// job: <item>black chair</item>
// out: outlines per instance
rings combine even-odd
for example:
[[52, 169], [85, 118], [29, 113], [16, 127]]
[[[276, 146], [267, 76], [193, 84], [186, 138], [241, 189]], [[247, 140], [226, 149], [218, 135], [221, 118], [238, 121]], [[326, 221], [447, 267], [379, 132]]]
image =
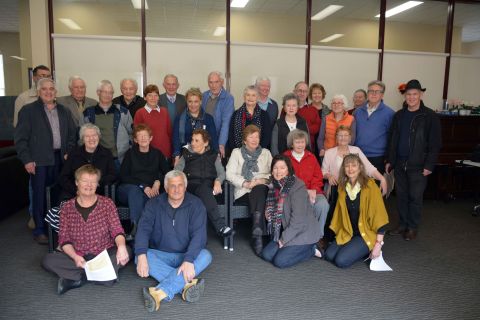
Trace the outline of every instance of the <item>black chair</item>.
[[[228, 226], [233, 229], [233, 221], [236, 219], [250, 218], [251, 216], [249, 209], [247, 205], [235, 203], [234, 196], [234, 186], [230, 182], [226, 182], [225, 192], [228, 199], [227, 204]], [[228, 247], [229, 251], [234, 251], [234, 235], [232, 234], [228, 239]], [[227, 247], [224, 248], [227, 249]]]

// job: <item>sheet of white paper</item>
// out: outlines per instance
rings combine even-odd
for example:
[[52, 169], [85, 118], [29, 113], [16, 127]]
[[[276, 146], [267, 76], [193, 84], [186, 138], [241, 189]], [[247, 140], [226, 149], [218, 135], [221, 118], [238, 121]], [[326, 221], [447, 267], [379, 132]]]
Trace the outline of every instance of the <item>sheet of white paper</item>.
[[112, 280], [117, 279], [117, 277], [113, 267], [112, 263], [108, 254], [107, 250], [104, 250], [98, 255], [93, 259], [87, 262], [86, 261], [85, 270], [88, 281], [108, 281]]
[[383, 252], [381, 252], [379, 257], [378, 257], [375, 259], [371, 260], [370, 265], [370, 270], [375, 271], [392, 271], [392, 270], [386, 263], [383, 258]]

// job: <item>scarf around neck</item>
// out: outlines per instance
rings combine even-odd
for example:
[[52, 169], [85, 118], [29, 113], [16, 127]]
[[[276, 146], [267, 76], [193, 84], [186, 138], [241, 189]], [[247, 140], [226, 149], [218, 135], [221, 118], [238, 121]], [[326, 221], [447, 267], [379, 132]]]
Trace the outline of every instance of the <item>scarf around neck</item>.
[[240, 149], [244, 162], [242, 166], [242, 175], [246, 180], [250, 181], [253, 177], [253, 173], [259, 171], [258, 164], [258, 158], [262, 151], [262, 149], [259, 145], [255, 151], [251, 152], [244, 146], [243, 145]]
[[261, 110], [257, 103], [255, 107], [252, 115], [248, 114], [245, 102], [236, 112], [233, 119], [234, 129], [234, 146], [239, 148], [242, 144], [242, 132], [246, 125], [247, 121], [251, 124], [255, 124], [258, 128], [262, 129], [261, 122]]
[[267, 227], [267, 231], [269, 235], [273, 236], [273, 240], [277, 243], [280, 238], [280, 233], [284, 207], [284, 201], [295, 181], [295, 177], [293, 175], [289, 175], [279, 180], [273, 179], [272, 183], [269, 186], [269, 190], [267, 196], [266, 203], [266, 207], [265, 211], [268, 224]]

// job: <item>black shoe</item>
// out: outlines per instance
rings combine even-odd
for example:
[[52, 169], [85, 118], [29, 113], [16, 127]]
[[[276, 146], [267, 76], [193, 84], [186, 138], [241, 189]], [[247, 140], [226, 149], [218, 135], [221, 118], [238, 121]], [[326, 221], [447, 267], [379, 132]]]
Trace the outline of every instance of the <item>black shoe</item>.
[[257, 256], [261, 256], [261, 255], [263, 248], [263, 237], [261, 236], [254, 236], [252, 239], [252, 247], [254, 251], [254, 252]]
[[404, 235], [406, 230], [404, 229], [406, 228], [401, 227], [397, 227], [397, 228], [387, 231], [387, 234], [391, 236], [397, 236], [402, 235], [402, 236]]
[[263, 231], [261, 227], [261, 220], [263, 216], [262, 213], [261, 213], [257, 211], [253, 213], [253, 218], [252, 235], [255, 236], [261, 236], [263, 235]]
[[77, 281], [68, 279], [60, 278], [59, 278], [57, 286], [57, 294], [61, 295], [68, 291], [72, 289], [78, 288], [82, 286], [86, 283], [86, 281], [85, 277], [82, 277], [82, 279]]
[[231, 228], [228, 226], [224, 226], [217, 232], [219, 236], [221, 236], [225, 238], [235, 234], [235, 231]]

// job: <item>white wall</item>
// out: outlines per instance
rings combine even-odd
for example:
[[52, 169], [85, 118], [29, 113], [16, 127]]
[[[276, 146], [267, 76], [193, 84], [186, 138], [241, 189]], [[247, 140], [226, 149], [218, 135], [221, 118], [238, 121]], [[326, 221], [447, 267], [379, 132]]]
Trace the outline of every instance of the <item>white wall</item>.
[[476, 106], [480, 106], [480, 57], [474, 57], [455, 55], [451, 57], [451, 63], [450, 70], [448, 100], [455, 99], [455, 100], [459, 99]]

